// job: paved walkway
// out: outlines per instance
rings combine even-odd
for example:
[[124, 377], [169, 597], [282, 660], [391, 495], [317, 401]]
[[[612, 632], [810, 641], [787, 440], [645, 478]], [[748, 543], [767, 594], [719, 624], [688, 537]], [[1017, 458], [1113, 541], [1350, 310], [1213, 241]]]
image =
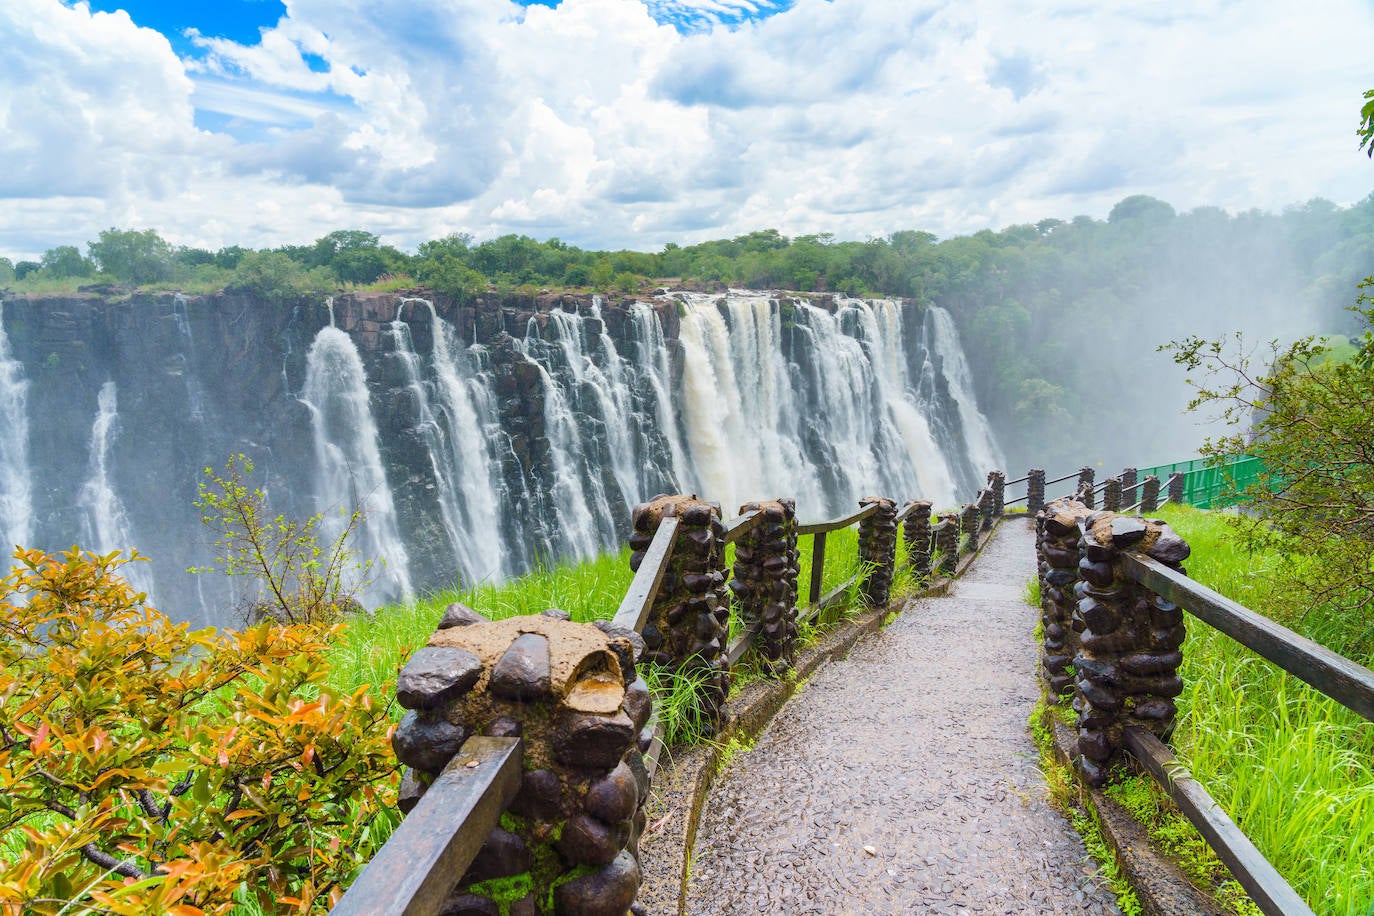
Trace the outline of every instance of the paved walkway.
[[714, 789], [702, 814], [692, 866], [687, 912], [696, 916], [724, 914], [1118, 914], [1072, 826], [1048, 803], [1026, 722], [1038, 694], [1032, 633], [1037, 614], [1024, 603], [1024, 585], [1034, 573], [1033, 530], [1015, 521], [1003, 525], [949, 597], [914, 601], [884, 631], [858, 644], [846, 661], [824, 667], [763, 731], [754, 749], [735, 758]]

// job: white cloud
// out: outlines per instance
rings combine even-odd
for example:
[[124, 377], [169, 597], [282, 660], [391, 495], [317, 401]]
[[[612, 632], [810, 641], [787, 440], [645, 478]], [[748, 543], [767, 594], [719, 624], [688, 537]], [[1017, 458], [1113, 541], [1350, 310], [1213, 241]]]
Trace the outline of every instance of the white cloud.
[[1100, 217], [1129, 193], [1152, 193], [1179, 207], [1274, 208], [1319, 195], [1350, 203], [1368, 193], [1374, 173], [1353, 144], [1362, 79], [1357, 66], [1374, 37], [1374, 13], [1356, 0], [1340, 0], [1297, 11], [1280, 2], [1200, 3], [1178, 12], [1152, 3], [1083, 4], [980, 0], [956, 4], [899, 0], [584, 0], [523, 9], [505, 0], [292, 0], [288, 15], [250, 46], [201, 35], [195, 59], [178, 60], [166, 40], [127, 19], [49, 0], [9, 0], [0, 12], [0, 181], [0, 243], [17, 255], [89, 239], [107, 225], [152, 225], [180, 243], [261, 245], [308, 240], [340, 226], [367, 227], [404, 246], [460, 228], [484, 236], [512, 231], [559, 236], [578, 245], [646, 247], [775, 227], [789, 234], [823, 231], [859, 238], [911, 227], [947, 234], [1084, 212]]

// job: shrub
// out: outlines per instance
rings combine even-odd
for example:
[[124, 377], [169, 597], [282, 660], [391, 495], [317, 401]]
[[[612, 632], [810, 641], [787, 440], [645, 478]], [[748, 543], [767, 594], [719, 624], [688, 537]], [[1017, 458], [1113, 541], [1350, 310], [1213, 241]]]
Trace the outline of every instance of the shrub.
[[244, 895], [266, 912], [307, 912], [328, 906], [368, 851], [353, 849], [348, 840], [383, 809], [394, 764], [387, 740], [388, 709], [371, 699], [367, 684], [348, 693], [327, 687], [324, 653], [336, 630], [320, 626], [263, 624], [240, 632], [192, 631], [148, 607], [118, 573], [125, 561], [117, 553], [101, 556], [73, 549], [60, 556], [17, 549], [15, 569], [3, 580], [0, 631], [0, 839], [10, 863], [0, 880], [0, 913], [58, 913], [88, 907], [115, 914], [226, 912]]

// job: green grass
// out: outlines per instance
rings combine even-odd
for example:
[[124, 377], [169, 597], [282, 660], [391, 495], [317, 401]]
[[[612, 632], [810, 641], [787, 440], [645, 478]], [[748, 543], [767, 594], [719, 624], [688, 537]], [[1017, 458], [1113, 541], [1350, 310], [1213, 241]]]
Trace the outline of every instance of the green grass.
[[[1176, 755], [1317, 913], [1358, 916], [1374, 913], [1374, 769], [1374, 725], [1189, 616], [1182, 674], [1186, 686], [1179, 702], [1178, 726], [1173, 742]], [[1169, 505], [1159, 512], [1194, 548], [1187, 565], [1190, 576], [1262, 614], [1269, 603], [1265, 571], [1293, 559], [1277, 555], [1249, 555], [1230, 544], [1225, 516]], [[1329, 620], [1312, 620], [1305, 635], [1316, 638], [1334, 624]]]

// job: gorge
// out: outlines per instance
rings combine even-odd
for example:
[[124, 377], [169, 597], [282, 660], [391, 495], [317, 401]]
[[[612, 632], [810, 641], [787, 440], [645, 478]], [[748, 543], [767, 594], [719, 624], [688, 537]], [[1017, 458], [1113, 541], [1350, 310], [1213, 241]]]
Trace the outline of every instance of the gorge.
[[976, 404], [958, 335], [946, 311], [905, 300], [732, 291], [609, 298], [583, 294], [486, 295], [461, 305], [423, 291], [358, 293], [321, 301], [265, 302], [232, 291], [200, 296], [90, 288], [73, 297], [10, 297], [0, 308], [0, 529], [9, 543], [54, 550], [73, 543], [102, 552], [133, 547], [153, 560], [125, 568], [156, 608], [196, 624], [229, 625], [238, 596], [224, 577], [184, 572], [212, 562], [211, 540], [193, 503], [205, 471], [242, 452], [257, 466], [249, 485], [263, 488], [274, 511], [298, 517], [322, 512], [325, 532], [338, 531], [355, 502], [367, 513], [353, 543], [360, 557], [380, 559], [364, 599], [368, 606], [451, 585], [513, 576], [542, 561], [585, 556], [623, 543], [631, 506], [661, 492], [696, 492], [732, 513], [745, 500], [790, 495], [807, 519], [839, 514], [870, 493], [949, 504], [973, 496], [987, 470], [1003, 463], [995, 440]]

